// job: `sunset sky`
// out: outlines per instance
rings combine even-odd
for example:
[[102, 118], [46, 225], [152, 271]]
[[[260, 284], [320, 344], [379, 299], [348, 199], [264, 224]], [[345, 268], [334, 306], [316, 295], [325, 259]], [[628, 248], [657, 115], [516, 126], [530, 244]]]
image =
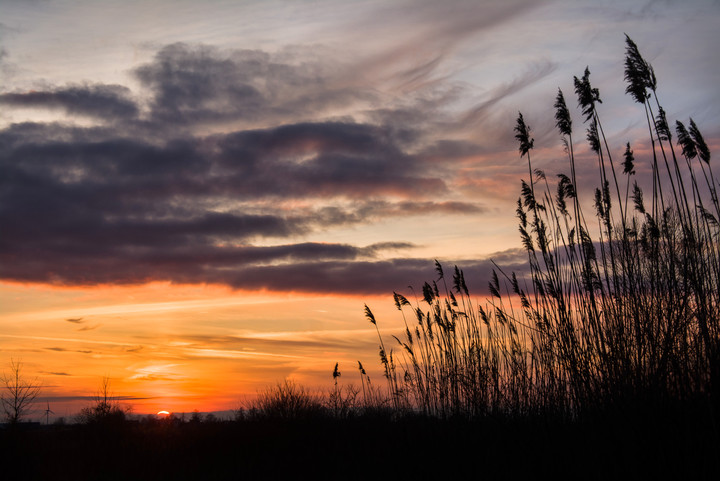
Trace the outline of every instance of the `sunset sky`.
[[[720, 146], [720, 1], [616, 1], [304, 0], [292, 1], [0, 0], [0, 371], [6, 372], [10, 359], [22, 360], [25, 376], [42, 381], [42, 409], [47, 399], [57, 416], [70, 416], [89, 403], [106, 375], [114, 392], [137, 413], [231, 410], [266, 387], [288, 378], [316, 388], [330, 388], [334, 364], [339, 361], [344, 383], [358, 382], [357, 361], [372, 369], [373, 382], [380, 383], [376, 333], [362, 315], [367, 302], [388, 334], [403, 322], [392, 301], [393, 290], [412, 297], [409, 287], [435, 279], [434, 259], [463, 268], [471, 291], [483, 298], [492, 259], [509, 270], [523, 268], [513, 206], [528, 165], [519, 156], [513, 130], [519, 110], [533, 129], [535, 166], [552, 174], [568, 170], [551, 108], [559, 87], [574, 107], [573, 81], [588, 65], [603, 102], [599, 109], [612, 150], [620, 153], [632, 141], [640, 164], [647, 130], [643, 108], [624, 93], [623, 64], [626, 32], [656, 69], [659, 97], [671, 121], [695, 119], [715, 154]], [[575, 111], [576, 155], [589, 158], [580, 112]], [[578, 187], [595, 188], [595, 163], [580, 166]]]

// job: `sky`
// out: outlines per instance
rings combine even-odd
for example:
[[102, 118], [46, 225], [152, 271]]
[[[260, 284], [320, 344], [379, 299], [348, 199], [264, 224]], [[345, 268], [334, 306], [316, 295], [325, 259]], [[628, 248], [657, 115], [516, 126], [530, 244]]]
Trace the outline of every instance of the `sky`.
[[[434, 260], [463, 269], [471, 291], [482, 300], [493, 261], [509, 271], [525, 266], [513, 210], [528, 164], [519, 156], [513, 130], [519, 111], [534, 131], [534, 166], [552, 174], [568, 170], [552, 107], [559, 87], [574, 107], [573, 80], [588, 66], [603, 103], [599, 108], [611, 150], [622, 153], [626, 142], [633, 142], [640, 163], [647, 143], [644, 109], [625, 94], [623, 75], [625, 33], [632, 38], [658, 75], [658, 98], [670, 119], [695, 120], [713, 150], [720, 144], [720, 37], [720, 1], [612, 1], [311, 0], [281, 1], [0, 0], [0, 364], [6, 374], [11, 360], [21, 360], [26, 377], [42, 383], [41, 399], [59, 416], [71, 416], [90, 403], [106, 376], [116, 397], [139, 413], [232, 410], [275, 383], [292, 380], [320, 390], [330, 388], [336, 361], [346, 383], [359, 383], [357, 360], [362, 361], [376, 383], [381, 384], [375, 329], [364, 319], [363, 304], [370, 306], [388, 335], [403, 322], [392, 301], [393, 290], [408, 296], [436, 276]], [[577, 156], [590, 159], [579, 110], [573, 111]], [[595, 188], [595, 164], [590, 160], [578, 167], [578, 188]]]

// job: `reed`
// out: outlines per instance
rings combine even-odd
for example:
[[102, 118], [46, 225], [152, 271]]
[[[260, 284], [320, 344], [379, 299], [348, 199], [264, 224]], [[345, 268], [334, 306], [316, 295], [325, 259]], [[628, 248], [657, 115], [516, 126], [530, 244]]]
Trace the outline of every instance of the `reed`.
[[[599, 185], [593, 192], [579, 192], [571, 116], [561, 90], [554, 102], [556, 123], [569, 161], [569, 175], [560, 173], [554, 181], [532, 166], [531, 155], [535, 141], [521, 112], [515, 128], [521, 158], [527, 158], [529, 178], [522, 181], [516, 211], [522, 245], [527, 254], [527, 275], [519, 276], [496, 266], [489, 283], [490, 297], [480, 304], [471, 298], [462, 270], [456, 266], [450, 280], [436, 260], [437, 279], [423, 285], [422, 298], [412, 301], [394, 292], [395, 303], [405, 319], [405, 334], [395, 338], [397, 349], [388, 351], [372, 311], [366, 306], [366, 317], [378, 330], [381, 361], [387, 381], [388, 395], [395, 411], [418, 411], [432, 416], [474, 418], [500, 414], [513, 416], [550, 415], [572, 420], [606, 412], [662, 412], [669, 406], [699, 406], [714, 424], [720, 403], [720, 209], [708, 146], [694, 121], [675, 123], [675, 135], [659, 101], [655, 72], [630, 38], [626, 37], [625, 77], [628, 94], [645, 108], [651, 154], [638, 160], [629, 141], [623, 153], [611, 152], [600, 116], [601, 93], [591, 85], [589, 68], [573, 82], [586, 128], [586, 138], [596, 159]], [[634, 166], [639, 162], [650, 163], [650, 179], [639, 179]]]

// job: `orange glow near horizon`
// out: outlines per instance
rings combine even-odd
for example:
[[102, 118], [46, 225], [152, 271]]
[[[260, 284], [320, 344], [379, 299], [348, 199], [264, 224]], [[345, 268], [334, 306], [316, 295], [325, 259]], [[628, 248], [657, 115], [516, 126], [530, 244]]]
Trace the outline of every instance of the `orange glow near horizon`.
[[3, 283], [0, 293], [4, 314], [0, 322], [0, 348], [4, 372], [11, 358], [23, 362], [23, 376], [42, 382], [41, 402], [47, 400], [58, 417], [71, 417], [93, 402], [103, 377], [109, 377], [111, 393], [120, 404], [137, 414], [167, 412], [219, 411], [236, 409], [250, 402], [260, 392], [289, 378], [319, 392], [329, 387], [334, 363], [339, 361], [345, 383], [360, 383], [356, 361], [362, 361], [371, 376], [380, 382], [376, 332], [364, 317], [363, 304], [371, 306], [388, 335], [403, 322], [392, 302], [392, 296], [353, 296], [235, 292], [218, 286], [183, 286], [155, 283], [144, 286], [75, 288]]

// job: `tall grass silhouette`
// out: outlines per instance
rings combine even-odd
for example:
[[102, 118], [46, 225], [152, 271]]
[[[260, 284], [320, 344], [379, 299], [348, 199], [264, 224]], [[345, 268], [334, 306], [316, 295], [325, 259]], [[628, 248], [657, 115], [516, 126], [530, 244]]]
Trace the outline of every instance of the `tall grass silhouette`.
[[[589, 68], [573, 82], [591, 150], [597, 159], [598, 187], [590, 193], [578, 188], [573, 123], [563, 92], [559, 90], [554, 102], [555, 118], [569, 164], [569, 174], [558, 174], [556, 182], [532, 166], [531, 156], [534, 145], [530, 127], [519, 113], [515, 130], [521, 158], [527, 160], [529, 178], [522, 181], [516, 211], [522, 245], [527, 254], [527, 274], [517, 275], [495, 266], [489, 286], [491, 297], [480, 304], [472, 300], [462, 270], [456, 267], [450, 277], [436, 261], [437, 280], [423, 285], [422, 298], [413, 302], [395, 292], [395, 304], [405, 320], [405, 335], [395, 337], [399, 350], [388, 350], [379, 329], [380, 357], [394, 409], [418, 411], [432, 416], [473, 418], [499, 414], [515, 416], [550, 415], [572, 420], [602, 412], [657, 412], [693, 405], [714, 424], [720, 403], [720, 213], [716, 181], [710, 165], [710, 151], [695, 122], [676, 122], [674, 134], [658, 97], [656, 76], [651, 65], [643, 59], [635, 43], [626, 35], [625, 77], [627, 93], [645, 109], [649, 140], [647, 153], [637, 160], [630, 142], [619, 155], [609, 147], [599, 110], [600, 92], [591, 85]], [[378, 322], [366, 305], [366, 317], [377, 328]]]

